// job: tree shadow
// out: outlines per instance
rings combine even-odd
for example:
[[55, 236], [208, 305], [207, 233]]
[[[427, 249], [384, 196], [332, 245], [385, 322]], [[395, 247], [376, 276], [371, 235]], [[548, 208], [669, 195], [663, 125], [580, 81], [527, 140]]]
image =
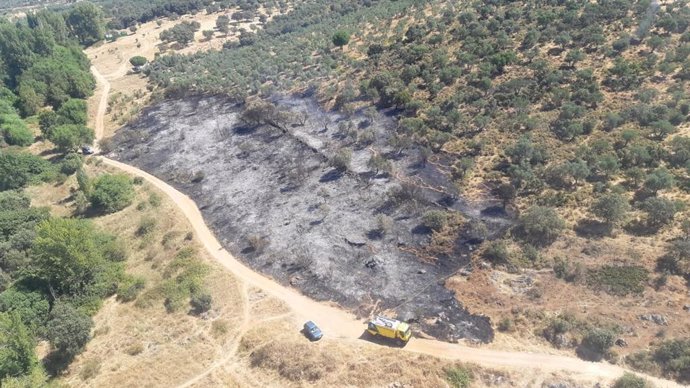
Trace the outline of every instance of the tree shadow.
[[242, 136], [254, 134], [259, 126], [240, 125], [233, 128], [232, 131], [234, 134]]
[[326, 173], [320, 177], [319, 182], [322, 183], [326, 183], [335, 181], [343, 177], [344, 173], [342, 170], [336, 169], [334, 168]]
[[656, 226], [650, 225], [646, 222], [641, 220], [637, 220], [629, 223], [623, 229], [628, 233], [637, 236], [649, 236], [657, 233], [660, 227]]
[[73, 360], [75, 356], [66, 355], [59, 351], [55, 350], [46, 355], [42, 362], [47, 373], [51, 376], [57, 376], [66, 371], [70, 364]]
[[585, 346], [581, 344], [576, 348], [576, 353], [578, 357], [584, 360], [595, 362], [598, 362], [604, 359], [604, 355], [600, 353], [593, 351]]
[[602, 238], [611, 235], [612, 229], [613, 229], [611, 225], [607, 223], [589, 219], [581, 219], [578, 223], [574, 229], [576, 233], [579, 237], [592, 238]]

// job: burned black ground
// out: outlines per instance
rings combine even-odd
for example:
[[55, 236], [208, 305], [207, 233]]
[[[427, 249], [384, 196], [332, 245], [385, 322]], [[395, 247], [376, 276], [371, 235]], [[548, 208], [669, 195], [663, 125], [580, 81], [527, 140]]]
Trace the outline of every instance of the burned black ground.
[[[460, 199], [441, 168], [432, 163], [421, 163], [417, 150], [407, 149], [400, 152], [387, 146], [394, 120], [382, 114], [366, 118], [361, 113], [348, 118], [323, 111], [309, 99], [284, 98], [277, 100], [277, 106], [307, 118], [303, 124], [293, 122], [281, 130], [267, 125], [255, 127], [244, 125], [238, 117], [242, 108], [219, 97], [200, 97], [164, 101], [146, 110], [137, 121], [121, 129], [114, 138], [115, 149], [110, 156], [143, 169], [170, 183], [196, 201], [206, 221], [226, 248], [251, 267], [297, 288], [314, 299], [332, 301], [366, 316], [376, 306], [377, 311], [392, 309], [399, 317], [419, 324], [426, 333], [448, 340], [466, 338], [487, 342], [493, 339], [490, 319], [467, 312], [443, 283], [448, 276], [469, 265], [470, 246], [459, 239], [457, 252], [427, 264], [407, 250], [429, 243], [429, 235], [421, 225], [421, 215], [434, 208], [454, 209], [470, 217], [481, 217], [495, 230], [506, 222], [502, 215], [483, 216], [481, 210], [492, 204], [473, 206]], [[393, 173], [376, 173], [366, 166], [373, 152], [387, 154], [393, 160]], [[346, 145], [351, 146], [352, 154], [349, 171], [343, 173], [330, 166], [328, 160]], [[371, 132], [372, 141], [365, 145], [356, 145], [349, 135], [354, 127]], [[434, 186], [434, 190], [410, 186], [409, 181]]]

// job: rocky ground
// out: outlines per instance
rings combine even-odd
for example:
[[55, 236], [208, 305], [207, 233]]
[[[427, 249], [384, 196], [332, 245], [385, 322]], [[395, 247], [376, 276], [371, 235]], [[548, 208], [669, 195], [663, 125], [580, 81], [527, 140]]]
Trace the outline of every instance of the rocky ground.
[[[400, 318], [417, 323], [416, 327], [431, 335], [450, 340], [465, 338], [487, 342], [494, 338], [489, 318], [470, 314], [443, 285], [445, 278], [459, 270], [468, 270], [471, 245], [460, 238], [454, 254], [423, 261], [412, 252], [429, 243], [429, 230], [421, 225], [421, 215], [435, 208], [455, 209], [470, 217], [483, 218], [494, 232], [507, 223], [506, 215], [481, 209], [497, 209], [491, 204], [469, 204], [461, 200], [438, 163], [420, 163], [419, 150], [390, 148], [388, 138], [395, 122], [384, 114], [357, 113], [349, 118], [323, 111], [308, 98], [279, 98], [274, 102], [292, 115], [283, 128], [247, 125], [238, 119], [242, 108], [221, 98], [200, 97], [161, 102], [144, 111], [140, 118], [116, 133], [110, 156], [141, 168], [171, 183], [196, 201], [209, 225], [227, 249], [253, 268], [297, 288], [314, 299], [333, 301], [365, 316], [374, 311], [392, 310]], [[392, 163], [392, 173], [377, 172], [366, 163], [374, 153], [385, 154]], [[348, 171], [342, 172], [332, 167], [329, 161], [347, 145], [352, 154]], [[367, 145], [354, 143], [351, 134], [369, 132]]]

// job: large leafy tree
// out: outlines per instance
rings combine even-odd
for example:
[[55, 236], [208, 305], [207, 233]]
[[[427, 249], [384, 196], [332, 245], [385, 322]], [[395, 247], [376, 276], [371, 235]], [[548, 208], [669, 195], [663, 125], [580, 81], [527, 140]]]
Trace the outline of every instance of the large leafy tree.
[[92, 129], [83, 125], [75, 124], [65, 124], [57, 127], [50, 131], [48, 138], [58, 149], [64, 152], [74, 151], [83, 145], [87, 145], [93, 142], [95, 135]]
[[31, 372], [38, 364], [38, 360], [34, 348], [34, 340], [27, 329], [24, 325], [18, 313], [2, 313], [0, 316], [0, 381], [8, 377], [17, 377], [25, 375]]
[[47, 332], [47, 336], [51, 344], [55, 350], [68, 359], [80, 353], [83, 349], [90, 338], [90, 331], [93, 325], [92, 319], [87, 315], [79, 311], [66, 302], [58, 301], [51, 312], [51, 318], [48, 323]]
[[80, 43], [86, 46], [91, 45], [103, 39], [105, 32], [105, 24], [102, 12], [100, 8], [92, 3], [85, 1], [76, 4], [69, 12], [66, 17], [67, 24], [73, 35], [76, 36]]
[[33, 275], [45, 282], [53, 295], [57, 297], [62, 295], [75, 297], [87, 295], [105, 296], [113, 291], [112, 284], [118, 280], [120, 266], [108, 260], [104, 253], [106, 237], [102, 234], [96, 231], [92, 224], [85, 220], [53, 218], [40, 223], [36, 229], [36, 237], [33, 248]]
[[134, 190], [130, 179], [125, 175], [113, 175], [107, 174], [101, 176], [95, 180], [90, 197], [92, 205], [98, 209], [107, 213], [111, 213], [121, 210], [130, 205], [134, 197]]

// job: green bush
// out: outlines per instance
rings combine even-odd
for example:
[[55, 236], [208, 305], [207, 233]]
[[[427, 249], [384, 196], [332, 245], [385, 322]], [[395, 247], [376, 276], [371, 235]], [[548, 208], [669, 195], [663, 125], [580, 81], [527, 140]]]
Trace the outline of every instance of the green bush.
[[10, 288], [0, 294], [0, 312], [16, 312], [21, 318], [23, 323], [31, 332], [35, 333], [44, 327], [47, 321], [50, 307], [47, 296], [37, 291], [27, 291], [14, 288]]
[[561, 233], [565, 227], [565, 223], [560, 217], [556, 211], [548, 207], [534, 206], [521, 215], [518, 220], [517, 227], [518, 233], [521, 237], [535, 245], [540, 246], [547, 245], [553, 242]]
[[508, 262], [510, 257], [507, 246], [504, 241], [496, 240], [498, 241], [491, 241], [488, 245], [484, 251], [483, 256], [485, 258], [491, 262], [496, 264], [500, 263], [504, 263]]
[[132, 182], [128, 176], [120, 174], [114, 175], [106, 174], [97, 178], [94, 182], [90, 195], [90, 200], [93, 207], [106, 213], [112, 213], [123, 209], [131, 204], [135, 194]]
[[131, 65], [137, 67], [144, 66], [148, 61], [145, 57], [141, 56], [135, 56], [131, 58], [130, 59], [129, 61]]
[[24, 122], [17, 114], [4, 114], [0, 116], [0, 129], [5, 141], [9, 145], [22, 146], [28, 146], [34, 142], [34, 137], [33, 135]]
[[615, 337], [614, 333], [609, 330], [597, 328], [595, 328], [588, 331], [583, 338], [581, 345], [584, 349], [588, 350], [595, 359], [601, 359], [609, 350], [614, 345]]
[[654, 386], [643, 378], [637, 376], [631, 373], [626, 373], [616, 380], [611, 388], [651, 388]]
[[49, 162], [37, 156], [24, 152], [19, 152], [0, 150], [0, 191], [23, 188], [29, 184], [37, 182], [50, 175], [47, 175], [52, 171], [52, 167]]
[[5, 380], [9, 377], [23, 376], [30, 373], [38, 367], [38, 360], [35, 351], [35, 341], [23, 323], [18, 313], [0, 313], [0, 378], [3, 382], [3, 386], [6, 385]]
[[136, 231], [136, 236], [143, 237], [148, 235], [154, 231], [157, 224], [157, 220], [155, 218], [146, 216], [141, 219], [138, 227]]
[[61, 167], [60, 168], [62, 173], [67, 175], [71, 175], [78, 171], [82, 167], [83, 161], [82, 156], [76, 153], [70, 153], [64, 157], [61, 163]]
[[601, 289], [611, 294], [623, 296], [630, 294], [639, 294], [644, 291], [645, 285], [649, 278], [649, 273], [644, 267], [638, 266], [604, 266], [598, 269], [589, 270], [588, 275], [588, 284], [595, 289]]
[[136, 277], [126, 276], [125, 277], [118, 286], [117, 295], [117, 300], [124, 302], [129, 302], [135, 300], [139, 294], [145, 287], [145, 279]]
[[456, 388], [469, 388], [473, 380], [473, 376], [472, 372], [468, 369], [464, 367], [460, 366], [455, 367], [451, 368], [446, 371], [446, 378], [451, 387]]
[[446, 224], [448, 220], [448, 216], [446, 212], [438, 210], [432, 210], [425, 213], [422, 218], [422, 223], [428, 228], [437, 231], [441, 230]]

